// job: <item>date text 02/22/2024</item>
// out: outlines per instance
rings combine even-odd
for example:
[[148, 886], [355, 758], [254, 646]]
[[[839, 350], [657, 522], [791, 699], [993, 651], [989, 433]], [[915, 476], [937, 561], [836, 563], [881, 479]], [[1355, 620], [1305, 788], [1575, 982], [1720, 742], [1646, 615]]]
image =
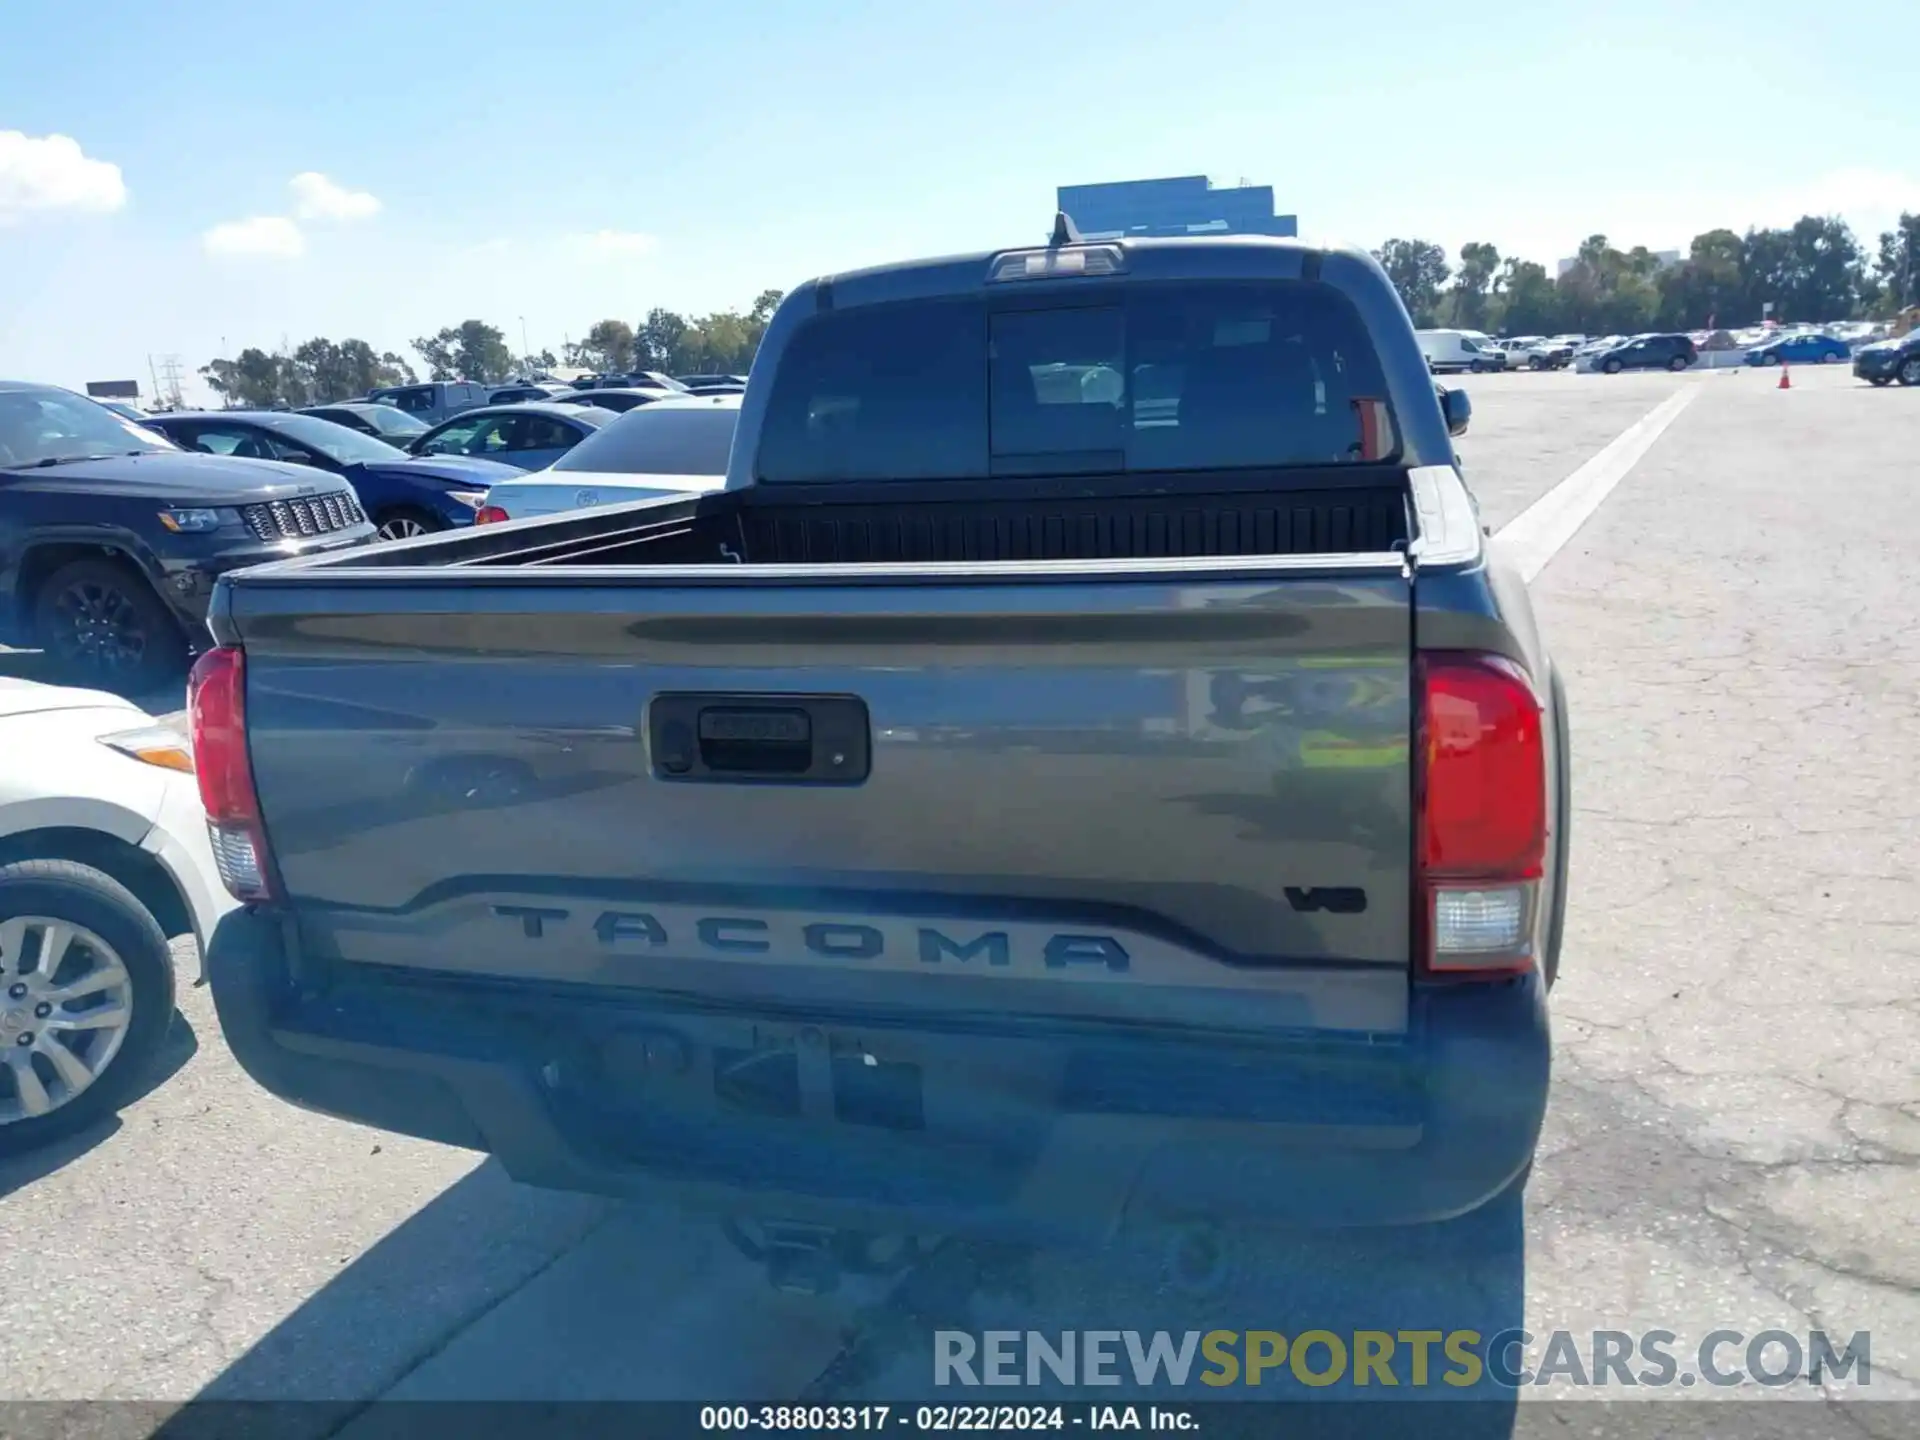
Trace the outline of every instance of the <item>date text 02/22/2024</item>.
[[833, 1405], [702, 1406], [698, 1425], [702, 1432], [758, 1432], [817, 1433], [905, 1430], [921, 1433], [998, 1433], [1079, 1429], [1094, 1431], [1154, 1430], [1164, 1432], [1191, 1432], [1200, 1427], [1190, 1411], [1172, 1407], [1127, 1405], [925, 1405], [913, 1407], [865, 1404]]

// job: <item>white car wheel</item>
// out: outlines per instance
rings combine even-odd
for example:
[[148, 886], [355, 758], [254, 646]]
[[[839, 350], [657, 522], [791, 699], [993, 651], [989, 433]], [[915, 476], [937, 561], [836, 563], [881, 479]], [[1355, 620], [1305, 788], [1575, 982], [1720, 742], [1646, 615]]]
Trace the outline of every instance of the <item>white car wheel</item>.
[[28, 860], [0, 866], [0, 1154], [15, 1153], [63, 1138], [92, 1125], [131, 1099], [165, 1039], [173, 1015], [174, 979], [167, 943], [156, 920], [129, 890], [101, 871], [63, 860]]

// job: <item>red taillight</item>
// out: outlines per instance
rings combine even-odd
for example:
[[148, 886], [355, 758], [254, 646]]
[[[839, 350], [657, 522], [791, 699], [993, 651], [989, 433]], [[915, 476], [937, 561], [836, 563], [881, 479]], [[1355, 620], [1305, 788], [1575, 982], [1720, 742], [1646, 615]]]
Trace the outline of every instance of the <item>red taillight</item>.
[[244, 654], [237, 648], [222, 646], [203, 654], [192, 669], [187, 695], [191, 737], [196, 773], [217, 868], [227, 889], [239, 899], [248, 901], [272, 898], [271, 865], [252, 775], [246, 735]]
[[1532, 968], [1540, 883], [1547, 843], [1546, 755], [1541, 701], [1524, 671], [1505, 658], [1473, 653], [1440, 653], [1422, 657], [1419, 668], [1421, 699], [1418, 792], [1418, 908], [1422, 921], [1421, 965], [1425, 974], [1442, 977], [1511, 974]]
[[474, 518], [474, 524], [479, 525], [503, 522], [510, 518], [507, 512], [498, 506], [488, 505], [483, 505], [477, 509]]

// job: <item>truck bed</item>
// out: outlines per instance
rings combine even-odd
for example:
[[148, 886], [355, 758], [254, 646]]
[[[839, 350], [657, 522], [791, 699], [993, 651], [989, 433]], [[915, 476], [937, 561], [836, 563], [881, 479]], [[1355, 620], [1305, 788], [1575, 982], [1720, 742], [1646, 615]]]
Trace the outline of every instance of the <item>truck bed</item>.
[[432, 565], [487, 566], [748, 564], [781, 566], [1143, 560], [1381, 554], [1403, 549], [1413, 534], [1407, 473], [1388, 467], [1242, 476], [1203, 487], [1135, 475], [1039, 486], [1034, 483], [781, 487], [651, 501], [489, 527], [358, 553], [351, 567]]

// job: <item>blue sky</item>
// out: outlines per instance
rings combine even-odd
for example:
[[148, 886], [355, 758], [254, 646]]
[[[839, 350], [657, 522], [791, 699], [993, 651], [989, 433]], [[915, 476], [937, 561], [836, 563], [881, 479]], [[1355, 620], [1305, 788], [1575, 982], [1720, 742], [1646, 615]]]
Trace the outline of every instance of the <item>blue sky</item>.
[[1920, 203], [1920, 122], [1911, 57], [1920, 51], [1920, 6], [1907, 3], [1499, 3], [1071, 0], [729, 0], [685, 5], [507, 0], [292, 6], [267, 0], [0, 0], [0, 375], [68, 382], [147, 375], [147, 355], [179, 354], [189, 372], [223, 351], [355, 334], [383, 349], [473, 315], [553, 349], [601, 317], [746, 305], [760, 289], [888, 258], [1023, 243], [1045, 234], [1056, 184], [1196, 173], [1272, 184], [1307, 236], [1376, 245], [1389, 234], [1492, 243], [1550, 265], [1590, 233], [1672, 249], [1710, 225], [1782, 223], [1808, 210], [1840, 213], [1868, 232]]

